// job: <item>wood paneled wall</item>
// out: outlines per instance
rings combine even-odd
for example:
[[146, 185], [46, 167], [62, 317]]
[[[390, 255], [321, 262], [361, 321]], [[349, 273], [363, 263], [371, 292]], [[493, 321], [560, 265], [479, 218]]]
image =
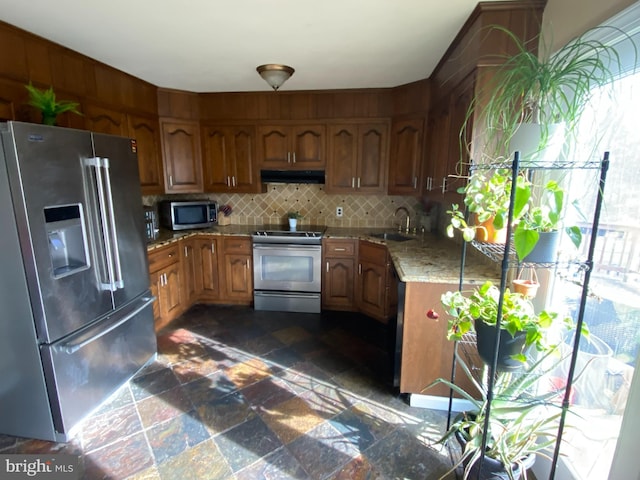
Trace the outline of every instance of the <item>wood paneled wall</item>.
[[494, 25], [501, 25], [509, 29], [522, 38], [529, 40], [537, 44], [543, 12], [547, 0], [522, 0], [512, 2], [508, 1], [485, 3], [479, 3], [462, 28], [436, 67], [430, 78], [433, 98], [443, 98], [478, 66], [491, 66], [501, 63], [500, 56], [506, 53], [513, 53], [506, 36], [497, 32], [491, 32], [489, 26]]
[[[6, 119], [5, 113], [11, 108], [16, 119], [26, 121], [40, 121], [34, 109], [25, 106], [28, 97], [24, 85], [30, 82], [40, 88], [53, 87], [59, 98], [81, 102], [81, 109], [88, 103], [105, 105], [114, 108], [120, 107], [127, 112], [157, 115], [157, 101], [156, 86], [83, 55], [3, 22], [0, 22], [0, 101], [0, 119]], [[61, 124], [79, 127], [83, 125], [82, 119], [67, 117]]]

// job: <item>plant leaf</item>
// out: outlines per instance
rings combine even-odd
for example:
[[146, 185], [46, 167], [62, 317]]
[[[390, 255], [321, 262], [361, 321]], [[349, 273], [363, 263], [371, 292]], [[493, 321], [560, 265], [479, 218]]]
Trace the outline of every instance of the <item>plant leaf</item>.
[[531, 252], [537, 243], [539, 238], [539, 233], [533, 230], [526, 229], [519, 224], [514, 233], [514, 245], [518, 259], [521, 261]]

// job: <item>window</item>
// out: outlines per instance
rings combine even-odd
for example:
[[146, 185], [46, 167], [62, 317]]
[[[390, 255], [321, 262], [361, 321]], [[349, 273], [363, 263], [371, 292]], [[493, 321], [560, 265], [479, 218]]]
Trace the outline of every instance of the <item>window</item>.
[[[599, 156], [606, 150], [610, 152], [610, 164], [604, 194], [604, 201], [595, 247], [594, 263], [585, 313], [585, 321], [591, 332], [590, 340], [581, 340], [578, 366], [584, 370], [574, 383], [573, 409], [579, 416], [571, 415], [566, 418], [577, 427], [565, 429], [562, 453], [571, 478], [597, 480], [608, 478], [622, 423], [623, 416], [640, 350], [640, 225], [640, 202], [636, 199], [640, 194], [640, 137], [636, 131], [640, 120], [640, 73], [634, 73], [635, 52], [625, 51], [624, 56], [630, 73], [615, 82], [615, 99], [595, 90], [593, 103], [585, 114], [579, 137], [590, 138], [590, 127], [594, 122], [607, 133], [600, 146]], [[593, 205], [598, 186], [594, 172], [580, 171], [570, 174], [567, 204], [577, 199], [583, 205]], [[558, 276], [555, 280], [550, 303], [555, 306], [563, 304], [572, 314], [578, 310], [581, 288], [569, 277]], [[585, 253], [592, 233], [591, 222], [574, 217], [584, 235], [582, 248]], [[588, 160], [591, 153], [576, 145], [576, 158]], [[591, 212], [586, 212], [585, 218], [592, 218]]]

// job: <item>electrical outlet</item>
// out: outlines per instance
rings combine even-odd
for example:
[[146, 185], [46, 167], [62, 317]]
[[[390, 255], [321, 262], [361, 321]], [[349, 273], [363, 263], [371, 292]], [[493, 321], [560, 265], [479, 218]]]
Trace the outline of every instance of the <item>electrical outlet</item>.
[[343, 207], [337, 207], [336, 210], [336, 216], [338, 217], [342, 217], [343, 215]]

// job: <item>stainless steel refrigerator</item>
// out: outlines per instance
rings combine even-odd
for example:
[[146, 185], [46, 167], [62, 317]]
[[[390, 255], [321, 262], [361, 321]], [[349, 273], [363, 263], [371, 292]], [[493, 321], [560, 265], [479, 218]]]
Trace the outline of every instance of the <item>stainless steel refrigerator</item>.
[[0, 124], [0, 433], [56, 441], [67, 441], [75, 426], [145, 365], [155, 357], [156, 348], [141, 199], [135, 141], [131, 139], [70, 129], [15, 122]]

